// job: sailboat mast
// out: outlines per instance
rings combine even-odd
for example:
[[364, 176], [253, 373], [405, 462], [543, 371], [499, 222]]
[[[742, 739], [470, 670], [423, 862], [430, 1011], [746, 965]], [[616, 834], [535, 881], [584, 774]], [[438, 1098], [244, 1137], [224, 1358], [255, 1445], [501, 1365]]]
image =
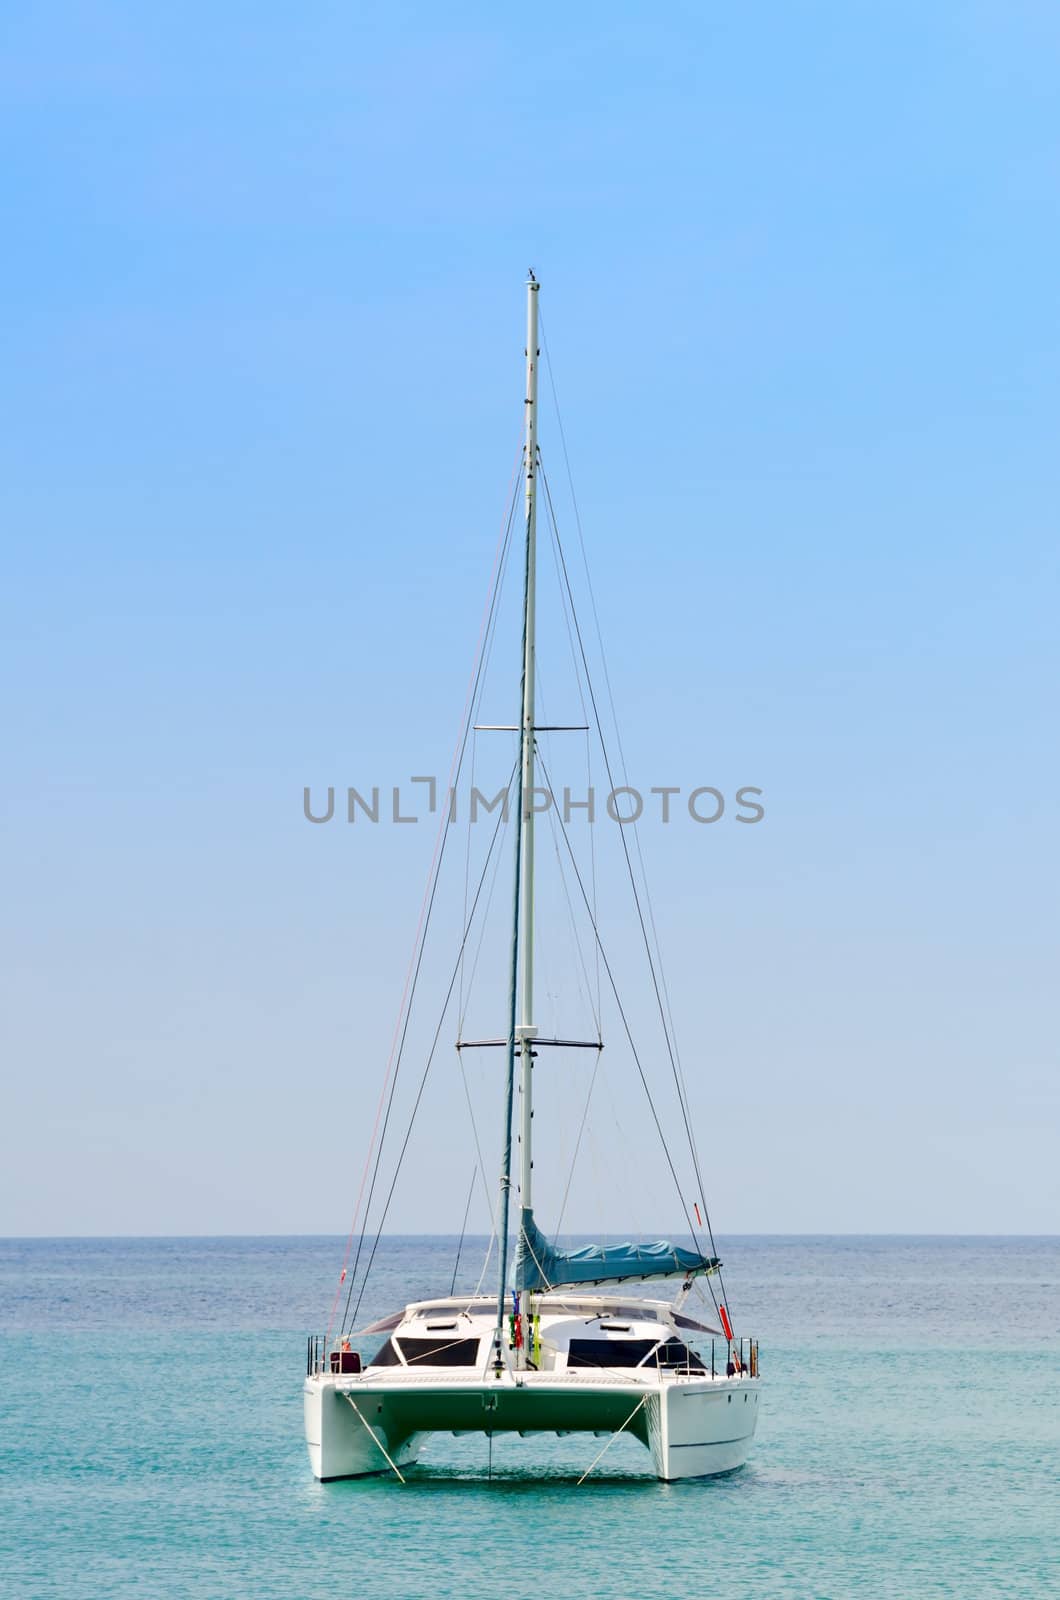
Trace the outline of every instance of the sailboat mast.
[[507, 1281], [511, 1178], [511, 1158], [515, 1060], [520, 1057], [520, 1166], [521, 1218], [529, 1210], [532, 1163], [532, 1042], [537, 1030], [532, 1021], [533, 982], [534, 710], [536, 562], [537, 297], [539, 285], [531, 272], [528, 282], [524, 469], [526, 525], [520, 758], [516, 792], [515, 869], [509, 1006], [510, 1010], [499, 1222], [499, 1275], [494, 1370], [501, 1372], [504, 1311]]
[[526, 569], [524, 627], [523, 696], [521, 719], [521, 743], [522, 801], [520, 823], [522, 829], [519, 945], [521, 973], [518, 1039], [520, 1047], [520, 1204], [524, 1212], [532, 1205], [532, 1042], [537, 1030], [533, 1022], [534, 933], [534, 790], [535, 760], [534, 731], [536, 660], [535, 632], [536, 612], [536, 496], [537, 472], [538, 283], [531, 272], [527, 285], [527, 309], [525, 454]]

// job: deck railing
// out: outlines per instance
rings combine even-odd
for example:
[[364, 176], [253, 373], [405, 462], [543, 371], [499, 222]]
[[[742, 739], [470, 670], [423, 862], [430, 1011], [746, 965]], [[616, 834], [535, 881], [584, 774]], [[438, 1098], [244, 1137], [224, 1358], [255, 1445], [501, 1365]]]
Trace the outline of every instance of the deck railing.
[[[712, 1339], [709, 1370], [711, 1378], [740, 1376], [759, 1377], [759, 1346], [757, 1338], [745, 1337], [738, 1340], [728, 1341]], [[328, 1347], [324, 1335], [316, 1334], [307, 1337], [307, 1376], [317, 1376], [325, 1373], [340, 1374], [357, 1374], [363, 1369], [359, 1352], [339, 1347]], [[666, 1347], [663, 1343], [656, 1353], [656, 1368], [661, 1371], [689, 1377], [706, 1370], [706, 1363], [693, 1365], [691, 1361], [666, 1361], [662, 1354]]]
[[737, 1340], [725, 1341], [712, 1339], [711, 1344], [709, 1369], [704, 1358], [690, 1351], [691, 1359], [668, 1359], [667, 1351], [679, 1340], [664, 1341], [655, 1352], [655, 1365], [660, 1373], [666, 1372], [684, 1376], [692, 1376], [709, 1371], [711, 1378], [742, 1376], [757, 1377], [759, 1368], [758, 1340], [748, 1337]]
[[307, 1376], [315, 1376], [327, 1372], [338, 1374], [355, 1374], [362, 1371], [362, 1360], [360, 1354], [349, 1347], [348, 1341], [328, 1347], [325, 1335], [308, 1335], [307, 1342]]

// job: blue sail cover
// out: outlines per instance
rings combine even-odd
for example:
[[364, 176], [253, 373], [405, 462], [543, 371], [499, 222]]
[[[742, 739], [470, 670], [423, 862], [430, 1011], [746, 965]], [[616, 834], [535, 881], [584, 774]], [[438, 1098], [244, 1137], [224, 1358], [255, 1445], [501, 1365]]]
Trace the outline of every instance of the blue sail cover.
[[515, 1267], [515, 1287], [518, 1292], [547, 1289], [564, 1285], [587, 1285], [711, 1273], [719, 1264], [718, 1260], [664, 1241], [643, 1244], [630, 1242], [607, 1246], [593, 1244], [566, 1251], [558, 1248], [537, 1228], [532, 1209], [524, 1208], [522, 1212]]

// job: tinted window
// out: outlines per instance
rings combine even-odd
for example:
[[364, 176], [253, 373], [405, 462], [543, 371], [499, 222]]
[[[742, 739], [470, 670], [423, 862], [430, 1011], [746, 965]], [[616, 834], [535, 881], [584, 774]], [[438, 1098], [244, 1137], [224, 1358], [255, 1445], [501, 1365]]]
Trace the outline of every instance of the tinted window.
[[629, 1339], [615, 1340], [601, 1339], [572, 1339], [569, 1346], [567, 1368], [582, 1367], [636, 1367], [655, 1347], [657, 1341], [650, 1339], [643, 1340]]
[[479, 1339], [467, 1339], [402, 1337], [398, 1343], [407, 1363], [451, 1367], [471, 1367], [477, 1365]]
[[674, 1312], [672, 1315], [674, 1323], [679, 1327], [707, 1333], [714, 1333], [715, 1329], [709, 1325], [683, 1314]]
[[375, 1367], [383, 1367], [400, 1365], [400, 1360], [392, 1340], [388, 1339], [368, 1365]]

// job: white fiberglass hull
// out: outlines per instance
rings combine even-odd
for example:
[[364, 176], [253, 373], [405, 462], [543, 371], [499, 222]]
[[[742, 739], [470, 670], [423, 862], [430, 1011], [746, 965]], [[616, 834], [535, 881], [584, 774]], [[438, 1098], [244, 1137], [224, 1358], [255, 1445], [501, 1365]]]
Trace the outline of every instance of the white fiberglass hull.
[[648, 1448], [656, 1476], [666, 1482], [733, 1471], [747, 1460], [758, 1419], [760, 1381], [746, 1376], [723, 1378], [647, 1374], [636, 1379], [629, 1373], [502, 1373], [499, 1377], [371, 1371], [351, 1376], [320, 1374], [307, 1377], [304, 1388], [306, 1437], [313, 1474], [322, 1481], [392, 1471], [414, 1463], [431, 1433], [583, 1433], [600, 1436], [628, 1430]]

